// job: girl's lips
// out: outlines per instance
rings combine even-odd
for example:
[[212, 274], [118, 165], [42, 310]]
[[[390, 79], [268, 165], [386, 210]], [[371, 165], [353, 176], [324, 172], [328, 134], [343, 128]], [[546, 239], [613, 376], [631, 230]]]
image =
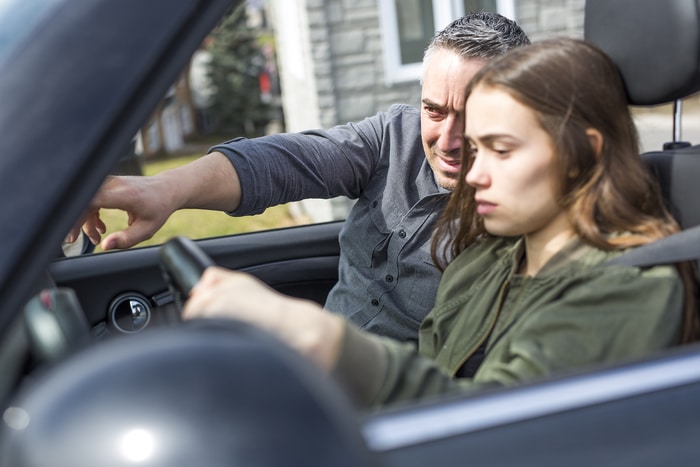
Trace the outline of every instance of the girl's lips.
[[477, 206], [476, 210], [478, 215], [484, 216], [490, 214], [496, 209], [497, 205], [495, 204], [484, 201], [476, 201]]

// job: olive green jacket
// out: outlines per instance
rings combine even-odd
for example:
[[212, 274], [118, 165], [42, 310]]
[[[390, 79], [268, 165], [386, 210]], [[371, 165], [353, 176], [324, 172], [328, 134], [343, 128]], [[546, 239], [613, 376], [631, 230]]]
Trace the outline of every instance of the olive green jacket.
[[[413, 345], [363, 333], [351, 325], [347, 325], [335, 375], [360, 405], [371, 406], [491, 386], [511, 385], [565, 371], [580, 370], [588, 366], [634, 359], [679, 343], [682, 319], [683, 286], [674, 266], [660, 266], [644, 269], [634, 267], [600, 264], [620, 253], [602, 251], [574, 239], [548, 261], [534, 277], [515, 273], [523, 253], [523, 240], [488, 238], [473, 245], [462, 253], [446, 268], [437, 293], [436, 304], [421, 325], [418, 352]], [[486, 346], [485, 358], [473, 378], [454, 378], [457, 371], [483, 342]]]

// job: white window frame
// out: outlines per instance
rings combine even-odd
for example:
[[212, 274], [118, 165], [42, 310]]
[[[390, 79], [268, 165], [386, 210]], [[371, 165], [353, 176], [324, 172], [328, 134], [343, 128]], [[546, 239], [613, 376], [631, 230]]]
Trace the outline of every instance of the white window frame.
[[[379, 15], [382, 37], [385, 85], [390, 87], [394, 84], [411, 81], [421, 80], [422, 68], [422, 62], [407, 64], [401, 64], [401, 56], [397, 17], [394, 0], [378, 0]], [[462, 0], [432, 0], [434, 17], [434, 27], [436, 31], [448, 25], [451, 21], [463, 15], [464, 11]], [[497, 9], [499, 13], [511, 19], [515, 19], [515, 9], [514, 0], [497, 0]]]

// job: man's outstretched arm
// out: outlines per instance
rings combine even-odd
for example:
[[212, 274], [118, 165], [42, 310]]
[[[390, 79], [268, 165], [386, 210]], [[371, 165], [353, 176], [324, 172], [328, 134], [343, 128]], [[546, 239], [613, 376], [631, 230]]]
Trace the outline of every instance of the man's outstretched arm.
[[[70, 242], [76, 240], [81, 228], [95, 245], [101, 241], [102, 250], [121, 249], [128, 248], [152, 237], [176, 210], [188, 208], [233, 211], [238, 207], [241, 197], [241, 187], [238, 174], [228, 158], [221, 153], [213, 152], [186, 165], [168, 170], [153, 176], [112, 176], [107, 179], [94, 198], [88, 211], [81, 220], [81, 225], [71, 230], [66, 240]], [[100, 216], [101, 208], [122, 210], [128, 214], [128, 225], [125, 229], [110, 234], [102, 239], [106, 227]]]

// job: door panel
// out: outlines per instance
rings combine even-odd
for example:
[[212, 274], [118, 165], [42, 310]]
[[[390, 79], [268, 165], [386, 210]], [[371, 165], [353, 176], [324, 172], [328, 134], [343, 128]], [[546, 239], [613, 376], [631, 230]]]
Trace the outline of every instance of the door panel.
[[675, 466], [698, 465], [697, 442], [700, 432], [696, 407], [700, 401], [700, 346], [695, 344], [661, 352], [656, 356], [621, 366], [593, 368], [573, 375], [555, 377], [510, 388], [447, 398], [441, 401], [386, 409], [368, 417], [363, 428], [365, 439], [387, 467], [437, 465], [444, 467], [497, 465], [526, 467], [573, 466]]
[[[195, 241], [218, 265], [251, 273], [282, 293], [323, 303], [328, 292], [338, 279], [337, 269], [339, 250], [338, 235], [343, 222], [332, 222]], [[50, 265], [49, 272], [58, 287], [69, 287], [75, 291], [90, 323], [96, 325], [106, 320], [111, 301], [125, 293], [131, 293], [148, 298], [156, 316], [159, 310], [173, 301], [160, 270], [158, 246], [137, 249], [60, 259]]]

